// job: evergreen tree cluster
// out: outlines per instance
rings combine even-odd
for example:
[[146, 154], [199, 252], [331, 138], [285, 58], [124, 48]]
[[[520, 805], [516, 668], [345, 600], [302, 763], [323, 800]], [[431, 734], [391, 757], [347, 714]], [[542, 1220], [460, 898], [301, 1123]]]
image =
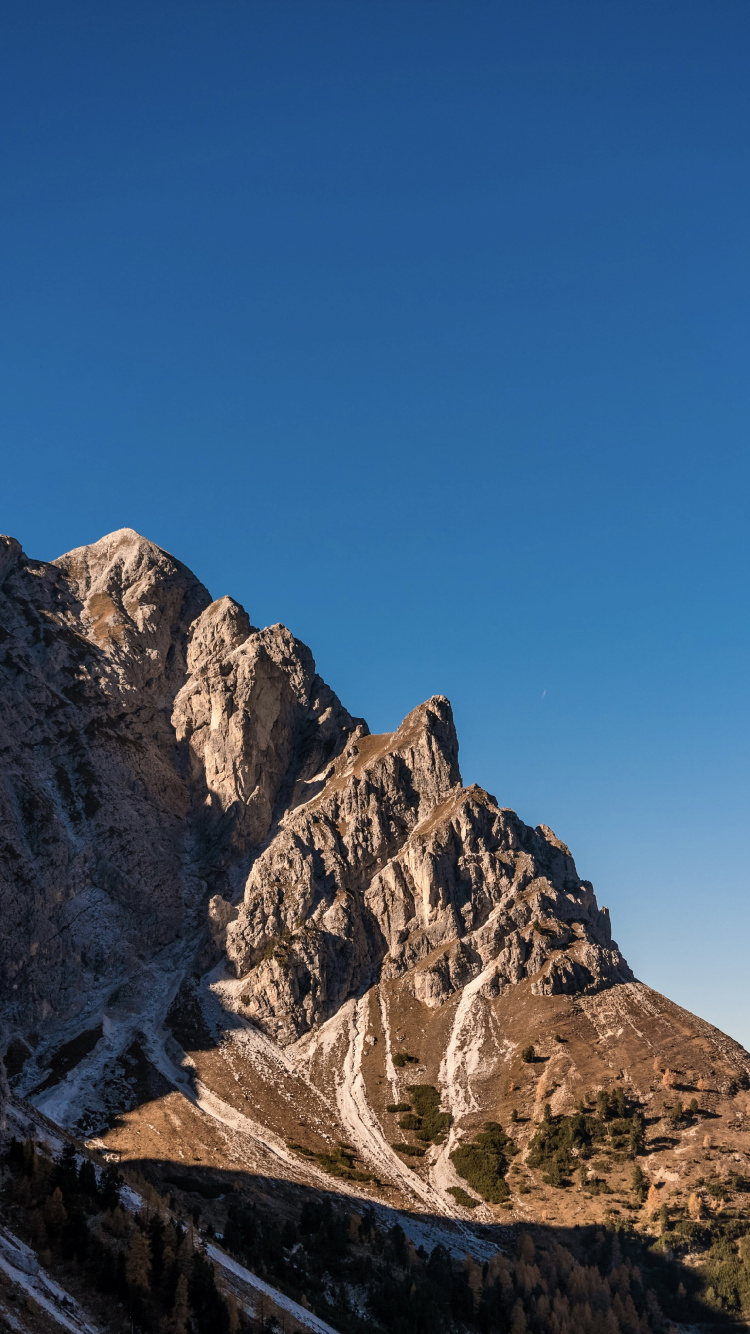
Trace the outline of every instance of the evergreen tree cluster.
[[373, 1174], [357, 1167], [358, 1156], [355, 1147], [340, 1141], [333, 1150], [317, 1152], [295, 1141], [287, 1141], [287, 1147], [307, 1158], [315, 1160], [329, 1175], [342, 1179], [365, 1183], [373, 1181]]
[[93, 1162], [85, 1157], [79, 1165], [74, 1144], [68, 1143], [54, 1162], [29, 1139], [22, 1142], [13, 1139], [5, 1158], [11, 1173], [4, 1189], [5, 1201], [14, 1210], [14, 1221], [47, 1263], [74, 1264], [93, 1289], [118, 1299], [134, 1324], [146, 1334], [230, 1334], [239, 1321], [216, 1287], [213, 1266], [197, 1246], [193, 1230], [163, 1219], [158, 1211], [134, 1217], [121, 1208], [122, 1175], [114, 1164], [104, 1165], [98, 1180]]
[[426, 1144], [442, 1144], [453, 1119], [448, 1111], [440, 1111], [440, 1096], [438, 1090], [433, 1086], [425, 1084], [410, 1085], [407, 1091], [411, 1099], [409, 1103], [403, 1102], [388, 1105], [387, 1110], [390, 1114], [403, 1113], [398, 1122], [399, 1129], [413, 1133], [418, 1144], [408, 1141], [392, 1143], [392, 1147], [401, 1154], [414, 1157], [424, 1157]]
[[[686, 1271], [630, 1231], [598, 1228], [576, 1229], [568, 1247], [547, 1236], [536, 1245], [529, 1232], [521, 1232], [516, 1244], [482, 1264], [467, 1257], [458, 1261], [440, 1244], [430, 1254], [410, 1241], [398, 1224], [384, 1228], [369, 1207], [362, 1216], [343, 1213], [327, 1201], [307, 1201], [297, 1222], [276, 1223], [254, 1205], [233, 1196], [223, 1243], [242, 1263], [346, 1334], [591, 1334], [671, 1334], [674, 1320], [710, 1320], [726, 1328], [719, 1297], [707, 1296], [699, 1275]], [[726, 1267], [713, 1276], [724, 1292], [736, 1281], [737, 1255], [716, 1259]]]
[[[606, 1145], [617, 1159], [634, 1158], [644, 1149], [644, 1126], [642, 1114], [637, 1106], [629, 1104], [621, 1086], [611, 1091], [601, 1090], [596, 1096], [596, 1113], [592, 1114], [581, 1104], [573, 1116], [552, 1116], [549, 1104], [545, 1104], [544, 1119], [531, 1141], [527, 1161], [528, 1166], [542, 1170], [544, 1183], [557, 1187], [569, 1186], [576, 1159], [586, 1161], [596, 1149]], [[581, 1181], [593, 1194], [605, 1183], [592, 1182], [584, 1168]]]
[[505, 1178], [510, 1158], [517, 1153], [516, 1147], [498, 1122], [486, 1122], [482, 1131], [476, 1134], [472, 1141], [463, 1143], [450, 1153], [450, 1158], [456, 1170], [481, 1197], [489, 1203], [498, 1204], [508, 1199], [510, 1192]]
[[724, 1235], [716, 1238], [711, 1247], [703, 1274], [704, 1290], [709, 1304], [737, 1315], [750, 1313], [750, 1235], [732, 1236], [733, 1229], [724, 1228]]
[[[247, 1268], [318, 1315], [343, 1334], [595, 1334], [672, 1334], [675, 1321], [728, 1328], [728, 1320], [750, 1310], [750, 1236], [741, 1217], [694, 1221], [664, 1217], [661, 1237], [654, 1243], [627, 1227], [577, 1228], [565, 1234], [565, 1246], [551, 1230], [508, 1231], [504, 1249], [482, 1264], [467, 1256], [461, 1261], [439, 1244], [429, 1253], [415, 1246], [397, 1223], [387, 1226], [371, 1206], [353, 1214], [351, 1204], [313, 1196], [283, 1219], [274, 1205], [254, 1203], [236, 1189], [226, 1199], [223, 1244]], [[16, 1229], [33, 1244], [43, 1262], [74, 1271], [83, 1284], [111, 1297], [124, 1318], [146, 1334], [242, 1334], [237, 1306], [218, 1291], [212, 1266], [192, 1225], [177, 1221], [152, 1189], [157, 1206], [134, 1217], [121, 1206], [122, 1175], [110, 1164], [98, 1174], [89, 1158], [79, 1163], [72, 1144], [54, 1162], [29, 1140], [9, 1146], [4, 1194]], [[473, 1146], [501, 1160], [509, 1150], [501, 1127], [490, 1122], [475, 1138]], [[679, 1247], [699, 1243], [709, 1247], [703, 1271], [681, 1265]], [[276, 1325], [261, 1312], [252, 1327], [259, 1334], [270, 1334]], [[550, 1115], [542, 1127], [555, 1154], [561, 1150], [549, 1127], [561, 1127]]]

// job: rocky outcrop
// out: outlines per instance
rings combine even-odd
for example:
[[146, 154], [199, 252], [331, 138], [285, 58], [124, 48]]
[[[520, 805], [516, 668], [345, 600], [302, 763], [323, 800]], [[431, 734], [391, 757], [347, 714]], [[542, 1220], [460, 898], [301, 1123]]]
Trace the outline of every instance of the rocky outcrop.
[[171, 949], [172, 967], [215, 965], [223, 955], [240, 984], [235, 1003], [242, 1014], [284, 1043], [292, 1042], [378, 978], [412, 977], [416, 999], [434, 1009], [479, 973], [492, 995], [527, 978], [542, 993], [593, 991], [632, 976], [609, 935], [608, 920], [565, 848], [544, 826], [532, 831], [479, 787], [462, 788], [450, 703], [439, 695], [412, 711], [395, 733], [371, 737], [363, 721], [352, 718], [316, 671], [311, 652], [281, 624], [260, 630], [230, 596], [215, 600], [184, 565], [131, 530], [124, 529], [48, 563], [29, 561], [13, 538], [0, 540], [0, 746], [3, 758], [0, 821], [0, 946], [9, 1033], [30, 1043], [87, 1007], [92, 1032], [114, 995], [149, 995], [148, 966]]
[[389, 947], [383, 966], [384, 977], [395, 977], [415, 968], [415, 994], [428, 1005], [435, 1006], [491, 965], [485, 986], [492, 995], [529, 977], [538, 995], [592, 991], [619, 981], [632, 981], [632, 974], [611, 938], [608, 911], [598, 908], [591, 884], [580, 879], [569, 851], [546, 826], [530, 829], [511, 810], [499, 808], [494, 798], [476, 785], [462, 791], [414, 832], [398, 857], [373, 879], [366, 896], [367, 908], [378, 918]]
[[608, 914], [598, 909], [591, 885], [580, 880], [568, 850], [545, 826], [533, 831], [479, 788], [461, 788], [457, 759], [458, 749], [449, 702], [438, 696], [410, 714], [396, 733], [383, 737], [351, 738], [319, 796], [284, 820], [277, 835], [253, 865], [238, 915], [226, 931], [228, 957], [243, 980], [242, 1012], [280, 1041], [290, 1042], [380, 976], [388, 978], [413, 970], [416, 998], [435, 1007], [492, 964], [486, 985], [493, 994], [528, 977], [542, 994], [593, 990], [633, 977], [610, 937]]
[[171, 699], [184, 668], [189, 626], [210, 598], [197, 579], [178, 562], [128, 529], [50, 564], [29, 560], [12, 539], [3, 539], [0, 597], [0, 751], [2, 755], [0, 814], [0, 957], [10, 1018], [33, 1027], [77, 1011], [94, 987], [128, 969], [175, 937], [196, 891], [183, 855], [188, 796], [175, 764], [176, 750], [169, 719]]
[[254, 632], [244, 611], [228, 598], [215, 602], [187, 567], [131, 530], [127, 528], [48, 563], [29, 560], [14, 539], [0, 538], [0, 953], [8, 1032], [47, 1029], [112, 991], [168, 945], [204, 931], [207, 899], [226, 885], [269, 831], [277, 803], [303, 797], [307, 778], [339, 750], [356, 725], [316, 674], [311, 654], [282, 627]]
[[187, 567], [132, 530], [123, 528], [92, 545], [75, 549], [46, 567], [33, 563], [48, 583], [53, 599], [66, 603], [68, 623], [98, 651], [100, 670], [94, 674], [102, 689], [125, 707], [142, 709], [147, 700], [165, 708], [185, 677], [188, 636], [194, 622], [210, 599], [206, 589]]
[[449, 703], [438, 696], [412, 712], [394, 735], [364, 736], [358, 731], [326, 775], [322, 791], [283, 819], [276, 836], [252, 866], [238, 918], [230, 924], [227, 935], [227, 955], [239, 975], [250, 972], [245, 1012], [279, 1038], [289, 1041], [364, 985], [384, 953], [378, 921], [364, 910], [364, 894], [372, 878], [404, 844], [411, 830], [459, 784], [458, 747]]
[[176, 739], [187, 748], [187, 775], [196, 806], [204, 807], [200, 826], [205, 854], [218, 843], [225, 856], [229, 848], [236, 859], [257, 848], [269, 833], [274, 817], [308, 799], [317, 789], [318, 776], [358, 726], [360, 734], [367, 730], [361, 720], [354, 721], [317, 674], [311, 652], [281, 624], [261, 631], [252, 627], [243, 608], [226, 596], [206, 608], [193, 624], [187, 654], [187, 679], [175, 700], [172, 716]]

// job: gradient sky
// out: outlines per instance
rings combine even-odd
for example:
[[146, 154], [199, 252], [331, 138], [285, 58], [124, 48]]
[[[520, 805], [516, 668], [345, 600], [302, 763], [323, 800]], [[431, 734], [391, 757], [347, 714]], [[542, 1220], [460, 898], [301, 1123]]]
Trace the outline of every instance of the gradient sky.
[[521, 0], [369, 0], [133, 0], [117, 4], [5, 0], [0, 31], [2, 162], [0, 169], [0, 527], [45, 560], [124, 525], [134, 527], [187, 562], [217, 596], [231, 592], [259, 624], [283, 621], [313, 648], [321, 673], [374, 731], [389, 730], [430, 693], [446, 693], [455, 705], [464, 781], [478, 781], [530, 823], [551, 824], [612, 913], [614, 933], [637, 975], [750, 1045], [748, 858], [748, 338], [750, 279], [750, 6], [746, 0]]

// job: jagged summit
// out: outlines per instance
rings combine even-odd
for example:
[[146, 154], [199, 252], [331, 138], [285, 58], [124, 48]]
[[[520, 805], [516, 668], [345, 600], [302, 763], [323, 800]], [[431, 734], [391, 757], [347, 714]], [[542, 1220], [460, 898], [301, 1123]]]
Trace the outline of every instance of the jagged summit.
[[[644, 1105], [655, 1096], [654, 1059], [732, 1100], [750, 1077], [750, 1058], [735, 1044], [635, 981], [588, 881], [581, 879], [567, 846], [544, 825], [532, 829], [482, 788], [462, 782], [451, 703], [439, 694], [413, 709], [393, 733], [372, 736], [319, 677], [311, 651], [282, 624], [260, 629], [230, 595], [214, 599], [185, 565], [129, 528], [46, 563], [29, 560], [13, 538], [0, 538], [0, 892], [3, 1041], [16, 1089], [59, 1123], [103, 1136], [112, 1153], [182, 1161], [199, 1147], [202, 1161], [321, 1186], [332, 1143], [352, 1144], [362, 1163], [344, 1189], [442, 1217], [492, 1217], [493, 1195], [469, 1202], [452, 1154], [487, 1121], [512, 1124], [525, 1153], [548, 1101], [556, 1115], [569, 1115], [587, 1092], [620, 1084]], [[409, 1106], [416, 1084], [449, 1131], [419, 1140], [435, 1122], [409, 1111], [397, 1143], [390, 1107]], [[549, 1205], [549, 1190], [529, 1186], [514, 1202], [520, 1216]]]
[[607, 916], [598, 911], [591, 886], [579, 880], [572, 860], [555, 838], [530, 829], [479, 788], [462, 788], [457, 743], [450, 702], [438, 695], [415, 709], [392, 735], [353, 737], [323, 779], [324, 787], [313, 799], [287, 816], [277, 836], [253, 864], [241, 904], [227, 931], [226, 952], [241, 981], [242, 1011], [281, 1041], [291, 1041], [369, 982], [414, 970], [415, 996], [433, 1007], [490, 967], [485, 983], [491, 994], [530, 976], [540, 992], [586, 991], [633, 976], [611, 941]]

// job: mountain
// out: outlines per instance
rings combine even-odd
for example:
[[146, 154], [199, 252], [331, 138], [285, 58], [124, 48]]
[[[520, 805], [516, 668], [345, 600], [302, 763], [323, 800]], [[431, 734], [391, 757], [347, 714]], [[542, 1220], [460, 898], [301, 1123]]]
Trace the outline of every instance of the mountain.
[[418, 705], [393, 733], [373, 736], [318, 676], [310, 650], [281, 625], [258, 630], [231, 596], [214, 600], [184, 564], [125, 528], [49, 563], [29, 560], [13, 538], [0, 538], [0, 885], [3, 1051], [14, 1100], [168, 1189], [208, 1200], [251, 1180], [270, 1209], [292, 1209], [296, 1191], [327, 1192], [398, 1217], [412, 1241], [481, 1259], [497, 1249], [497, 1228], [521, 1221], [558, 1227], [629, 1220], [646, 1236], [666, 1229], [697, 1246], [689, 1226], [746, 1218], [750, 1057], [738, 1044], [635, 979], [612, 937], [609, 918], [563, 842], [546, 826], [530, 827], [482, 788], [463, 785], [450, 703], [440, 695]]

